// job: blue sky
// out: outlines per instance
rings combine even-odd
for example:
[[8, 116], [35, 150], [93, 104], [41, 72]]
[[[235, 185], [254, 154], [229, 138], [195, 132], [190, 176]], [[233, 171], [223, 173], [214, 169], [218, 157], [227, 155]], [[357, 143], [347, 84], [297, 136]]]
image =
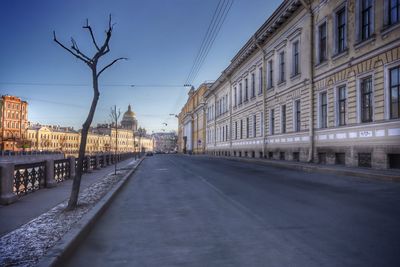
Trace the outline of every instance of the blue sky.
[[[100, 98], [98, 108], [92, 125], [109, 121], [110, 106], [117, 105], [123, 113], [131, 103], [140, 125], [149, 131], [172, 130], [177, 129], [177, 120], [168, 114], [178, 113], [186, 100], [188, 88], [181, 87], [153, 87], [101, 86], [107, 84], [166, 85], [183, 85], [189, 72], [219, 0], [67, 0], [2, 0], [0, 21], [2, 36], [0, 44], [0, 94], [16, 95], [29, 102], [29, 121], [47, 124], [56, 124], [80, 128], [87, 114], [92, 96], [90, 69], [56, 45], [52, 39], [52, 31], [56, 30], [58, 39], [69, 45], [71, 35], [77, 42], [80, 49], [91, 55], [94, 51], [89, 35], [82, 27], [88, 18], [98, 40], [102, 43], [108, 20], [108, 14], [112, 14], [115, 25], [110, 45], [111, 52], [103, 58], [99, 65], [106, 64], [118, 57], [128, 57], [128, 61], [118, 63], [103, 73], [100, 81]], [[280, 4], [281, 0], [235, 0], [222, 28], [193, 84], [196, 87], [204, 81], [215, 80], [227, 66], [234, 55], [276, 8]], [[168, 123], [168, 127], [162, 126], [164, 122]], [[76, 84], [88, 86], [72, 86]]]

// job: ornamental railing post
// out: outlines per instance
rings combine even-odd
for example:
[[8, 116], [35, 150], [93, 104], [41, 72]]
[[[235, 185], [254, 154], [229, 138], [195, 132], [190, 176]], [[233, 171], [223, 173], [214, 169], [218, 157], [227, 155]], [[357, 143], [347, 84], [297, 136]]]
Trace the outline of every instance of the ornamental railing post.
[[57, 185], [57, 181], [55, 180], [54, 171], [54, 161], [53, 159], [49, 159], [45, 161], [45, 180], [46, 178], [45, 187], [47, 188], [51, 188], [56, 186]]
[[10, 204], [14, 202], [18, 199], [17, 195], [13, 193], [14, 175], [14, 163], [10, 163], [6, 162], [8, 163], [0, 163], [0, 204], [5, 205], [6, 205]]

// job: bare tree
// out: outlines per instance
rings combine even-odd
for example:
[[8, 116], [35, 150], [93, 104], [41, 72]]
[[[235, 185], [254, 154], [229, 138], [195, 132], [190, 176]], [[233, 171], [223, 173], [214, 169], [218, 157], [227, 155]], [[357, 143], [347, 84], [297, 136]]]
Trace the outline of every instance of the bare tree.
[[[115, 128], [116, 132], [115, 141], [115, 145], [116, 143], [114, 154], [116, 159], [117, 155], [118, 149], [118, 120], [121, 114], [120, 110], [117, 111], [117, 109], [115, 105], [111, 110], [110, 115], [112, 122], [111, 127], [115, 122]], [[116, 175], [117, 167], [117, 160], [115, 160], [114, 163], [115, 170], [114, 175]]]
[[122, 57], [115, 59], [98, 71], [97, 66], [100, 58], [107, 54], [110, 50], [109, 43], [112, 35], [113, 27], [112, 20], [110, 14], [109, 19], [108, 29], [106, 32], [106, 37], [103, 44], [100, 47], [97, 42], [92, 29], [87, 19], [83, 29], [88, 30], [96, 50], [96, 51], [93, 57], [89, 57], [80, 50], [75, 40], [71, 37], [71, 47], [69, 48], [57, 40], [55, 31], [53, 31], [53, 36], [56, 43], [75, 57], [85, 63], [90, 68], [92, 76], [93, 97], [88, 115], [82, 127], [81, 140], [79, 150], [78, 164], [76, 174], [74, 178], [70, 197], [67, 208], [67, 210], [73, 210], [77, 205], [82, 173], [83, 162], [87, 140], [88, 131], [93, 119], [100, 93], [99, 92], [99, 87], [98, 80], [100, 76], [106, 69], [110, 67], [118, 61], [127, 59]]

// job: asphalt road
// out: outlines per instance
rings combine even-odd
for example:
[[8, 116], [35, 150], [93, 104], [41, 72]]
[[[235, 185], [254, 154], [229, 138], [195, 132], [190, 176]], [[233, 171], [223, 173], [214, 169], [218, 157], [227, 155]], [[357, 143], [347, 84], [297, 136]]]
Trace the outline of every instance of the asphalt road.
[[147, 158], [116, 198], [66, 265], [71, 266], [355, 266], [400, 266], [400, 183], [377, 181], [341, 176], [315, 174], [274, 168], [259, 164], [203, 157], [172, 155], [158, 155]]

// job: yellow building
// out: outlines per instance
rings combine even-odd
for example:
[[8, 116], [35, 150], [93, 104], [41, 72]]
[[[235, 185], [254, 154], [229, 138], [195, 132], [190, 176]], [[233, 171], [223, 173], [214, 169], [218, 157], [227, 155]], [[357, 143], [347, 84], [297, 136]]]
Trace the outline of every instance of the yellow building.
[[211, 83], [204, 83], [196, 90], [192, 87], [188, 94], [189, 96], [187, 101], [178, 116], [178, 151], [184, 153], [191, 153], [200, 154], [204, 153], [205, 149], [205, 135], [206, 131], [205, 118], [205, 106], [204, 95], [205, 93], [211, 85]]
[[207, 112], [206, 149], [209, 154], [264, 158], [378, 168], [400, 168], [400, 21], [398, 1], [380, 0], [363, 1], [359, 0], [335, 1], [305, 0], [287, 0], [282, 3], [240, 50], [207, 93], [205, 98]]

